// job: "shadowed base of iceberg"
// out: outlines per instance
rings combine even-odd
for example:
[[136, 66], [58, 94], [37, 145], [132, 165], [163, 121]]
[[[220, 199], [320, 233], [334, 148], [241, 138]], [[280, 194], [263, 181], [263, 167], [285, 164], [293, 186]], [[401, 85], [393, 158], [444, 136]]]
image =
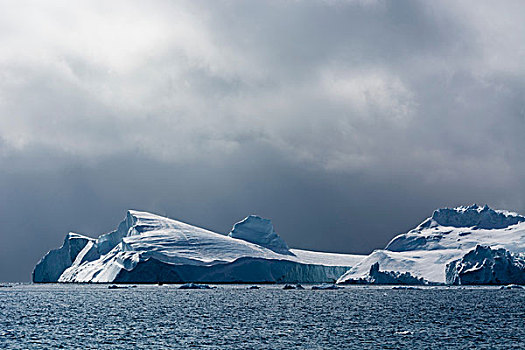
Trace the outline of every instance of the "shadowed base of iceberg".
[[338, 283], [339, 284], [365, 284], [388, 285], [428, 285], [432, 283], [422, 278], [416, 277], [412, 275], [408, 272], [401, 273], [396, 271], [379, 271], [379, 262], [375, 262], [370, 268], [369, 274], [361, 278], [351, 279], [351, 278]]
[[308, 264], [304, 264], [283, 260], [272, 260], [247, 257], [238, 259], [233, 262], [208, 266], [184, 265], [176, 265], [162, 262], [152, 258], [137, 264], [135, 269], [128, 271], [123, 268], [112, 282], [117, 283], [185, 283], [190, 282], [207, 283], [304, 283], [335, 282], [339, 276], [349, 268], [344, 266], [327, 266]]

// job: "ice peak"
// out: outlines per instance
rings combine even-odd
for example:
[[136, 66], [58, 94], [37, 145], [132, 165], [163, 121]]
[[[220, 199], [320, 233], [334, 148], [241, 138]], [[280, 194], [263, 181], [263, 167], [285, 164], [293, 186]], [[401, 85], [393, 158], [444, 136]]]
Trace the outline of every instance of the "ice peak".
[[430, 219], [438, 224], [443, 226], [462, 227], [473, 227], [483, 229], [501, 229], [525, 221], [525, 217], [519, 215], [515, 213], [501, 210], [495, 210], [486, 205], [482, 206], [475, 204], [468, 206], [461, 206], [454, 208], [443, 208], [435, 210], [431, 218]]
[[256, 215], [250, 215], [234, 225], [232, 230], [228, 236], [233, 238], [240, 239], [262, 246], [278, 253], [292, 255], [286, 243], [275, 231], [271, 220], [260, 217]]

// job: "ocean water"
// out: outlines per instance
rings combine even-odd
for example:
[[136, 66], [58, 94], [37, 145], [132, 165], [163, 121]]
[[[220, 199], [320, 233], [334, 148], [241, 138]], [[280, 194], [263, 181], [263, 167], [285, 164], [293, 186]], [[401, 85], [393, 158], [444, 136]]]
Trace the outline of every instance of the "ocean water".
[[223, 285], [211, 290], [179, 290], [176, 285], [142, 285], [128, 289], [108, 289], [106, 285], [41, 285], [24, 284], [0, 289], [0, 348], [17, 349], [184, 349], [191, 348], [214, 349], [485, 349], [525, 349], [525, 290], [500, 290], [496, 288], [426, 288], [419, 290], [395, 290], [390, 287], [351, 286], [341, 290], [281, 290], [282, 286], [263, 286], [257, 290], [248, 290], [247, 286]]

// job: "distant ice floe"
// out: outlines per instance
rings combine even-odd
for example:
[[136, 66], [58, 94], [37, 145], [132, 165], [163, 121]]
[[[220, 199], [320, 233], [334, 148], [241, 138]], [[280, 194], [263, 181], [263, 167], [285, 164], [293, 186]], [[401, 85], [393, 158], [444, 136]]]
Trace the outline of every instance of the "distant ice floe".
[[298, 290], [304, 290], [305, 288], [300, 284], [294, 284], [296, 285], [290, 284], [285, 284], [282, 289], [285, 290], [291, 290], [295, 289]]
[[179, 289], [212, 289], [215, 288], [205, 284], [187, 283], [180, 286]]
[[323, 285], [312, 286], [311, 289], [314, 290], [332, 290], [341, 289], [343, 288], [334, 284], [321, 284]]
[[505, 290], [522, 289], [524, 289], [524, 287], [519, 285], [513, 284], [509, 284], [511, 285], [505, 285], [500, 287], [500, 289]]

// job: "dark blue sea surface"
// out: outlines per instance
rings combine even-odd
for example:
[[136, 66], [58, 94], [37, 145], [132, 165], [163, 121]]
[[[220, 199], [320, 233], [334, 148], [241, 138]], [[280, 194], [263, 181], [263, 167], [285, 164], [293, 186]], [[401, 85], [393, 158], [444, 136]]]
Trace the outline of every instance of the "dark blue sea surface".
[[201, 348], [206, 349], [466, 349], [525, 349], [525, 290], [500, 290], [496, 288], [424, 288], [420, 290], [396, 290], [389, 287], [353, 286], [338, 290], [287, 290], [275, 285], [249, 290], [247, 286], [222, 285], [210, 290], [179, 290], [176, 285], [142, 285], [128, 289], [108, 289], [108, 285], [41, 285], [21, 284], [10, 287], [0, 287], [0, 348], [19, 349], [165, 349]]

